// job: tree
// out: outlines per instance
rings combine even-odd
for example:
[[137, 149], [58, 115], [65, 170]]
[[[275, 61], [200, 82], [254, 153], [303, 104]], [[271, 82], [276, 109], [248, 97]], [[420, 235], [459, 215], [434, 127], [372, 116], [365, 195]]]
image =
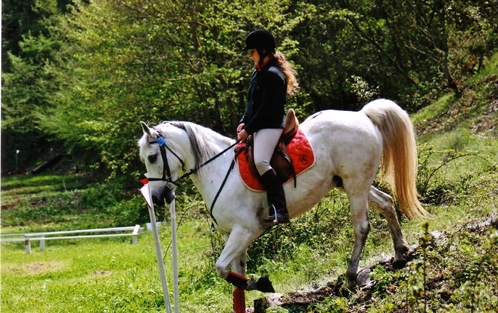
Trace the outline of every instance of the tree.
[[[59, 80], [64, 82], [64, 87], [50, 99], [56, 105], [41, 115], [43, 128], [48, 130], [57, 137], [69, 142], [100, 151], [102, 168], [113, 171], [112, 178], [142, 167], [137, 164], [136, 139], [141, 135], [138, 121], [143, 120], [152, 123], [168, 120], [185, 119], [199, 123], [226, 134], [232, 134], [245, 104], [246, 87], [252, 66], [248, 57], [240, 52], [245, 36], [256, 27], [268, 27], [280, 37], [291, 31], [300, 21], [301, 13], [290, 9], [291, 1], [277, 4], [263, 3], [256, 7], [244, 1], [236, 2], [223, 0], [206, 3], [195, 1], [136, 1], [126, 0], [114, 2], [99, 0], [87, 4], [76, 2], [70, 14], [62, 18], [57, 26], [52, 27], [53, 35], [70, 44], [64, 47], [59, 56], [60, 60], [51, 67], [52, 72], [59, 72]], [[281, 43], [281, 49], [296, 49], [291, 40]]]
[[[62, 14], [60, 8], [64, 6], [67, 1], [46, 0], [42, 1], [14, 1], [8, 0], [3, 2], [2, 55], [2, 163], [5, 168], [14, 168], [14, 155], [19, 157], [19, 162], [22, 170], [28, 164], [37, 161], [40, 155], [47, 155], [49, 148], [46, 143], [52, 139], [40, 126], [37, 113], [42, 112], [52, 105], [50, 101], [50, 95], [58, 90], [57, 80], [55, 74], [47, 70], [47, 66], [54, 58], [62, 43], [49, 36], [48, 30], [55, 16]], [[22, 151], [17, 155], [15, 150]]]
[[[450, 88], [457, 94], [463, 89], [462, 78], [479, 68], [497, 46], [497, 24], [492, 21], [497, 12], [497, 1], [455, 0], [400, 1], [390, 0], [343, 0], [336, 2], [320, 0], [287, 0], [278, 2], [235, 0], [186, 1], [130, 0], [77, 0], [65, 10], [68, 0], [41, 0], [19, 3], [7, 0], [6, 29], [12, 30], [2, 45], [9, 48], [3, 74], [3, 112], [2, 135], [5, 143], [33, 141], [45, 144], [47, 140], [57, 140], [67, 147], [90, 151], [84, 162], [100, 172], [110, 172], [112, 177], [134, 177], [142, 167], [137, 163], [136, 140], [141, 134], [139, 119], [153, 124], [166, 120], [188, 120], [202, 124], [231, 137], [245, 105], [246, 90], [252, 66], [249, 57], [240, 51], [246, 35], [255, 28], [267, 28], [275, 34], [279, 50], [285, 53], [298, 71], [301, 89], [297, 97], [291, 97], [289, 106], [295, 108], [301, 118], [322, 109], [358, 109], [367, 101], [376, 97], [392, 98], [407, 110], [417, 110], [439, 93]], [[28, 26], [23, 22], [29, 20], [34, 24]]]
[[316, 110], [328, 108], [359, 109], [369, 98], [364, 96], [385, 97], [396, 100], [405, 108], [412, 111], [419, 109], [444, 90], [451, 89], [458, 97], [463, 87], [459, 85], [466, 74], [463, 69], [469, 66], [477, 69], [484, 59], [496, 50], [496, 23], [492, 23], [492, 16], [497, 13], [497, 1], [446, 1], [344, 0], [333, 3], [318, 0], [313, 1], [316, 11], [312, 19], [300, 26], [296, 37], [300, 44], [300, 58], [296, 61], [303, 65], [303, 86], [309, 92]]

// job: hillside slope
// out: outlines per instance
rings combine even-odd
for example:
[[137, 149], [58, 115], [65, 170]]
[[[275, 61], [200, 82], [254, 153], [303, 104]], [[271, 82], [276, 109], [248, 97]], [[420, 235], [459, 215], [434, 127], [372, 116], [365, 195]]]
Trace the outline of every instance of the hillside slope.
[[481, 136], [487, 136], [498, 137], [498, 54], [495, 54], [487, 64], [483, 70], [472, 77], [465, 83], [461, 98], [457, 98], [451, 93], [444, 95], [431, 105], [426, 107], [412, 117], [417, 128], [421, 134], [438, 134], [450, 132], [459, 128], [466, 128]]
[[268, 295], [255, 301], [252, 312], [460, 312], [490, 312], [498, 307], [498, 210], [498, 188], [496, 184], [498, 164], [498, 53], [490, 60], [485, 69], [467, 81], [461, 99], [449, 94], [444, 95], [434, 103], [412, 116], [418, 132], [419, 156], [419, 174], [417, 185], [423, 202], [432, 215], [429, 220], [403, 223], [403, 230], [412, 241], [413, 249], [408, 256], [410, 261], [405, 268], [397, 271], [392, 268], [390, 257], [375, 261], [366, 260], [370, 272], [370, 280], [363, 288], [351, 293], [343, 288], [343, 276], [327, 277], [324, 284], [302, 287], [306, 291]]

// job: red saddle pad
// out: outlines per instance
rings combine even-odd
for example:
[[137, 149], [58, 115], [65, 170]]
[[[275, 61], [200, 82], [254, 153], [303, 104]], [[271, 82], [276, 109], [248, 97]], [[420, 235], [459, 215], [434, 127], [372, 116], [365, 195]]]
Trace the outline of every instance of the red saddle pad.
[[[308, 169], [315, 163], [314, 153], [312, 147], [304, 133], [299, 129], [294, 137], [287, 146], [288, 152], [295, 170], [296, 176]], [[249, 150], [245, 149], [237, 155], [237, 160], [240, 174], [245, 185], [250, 189], [254, 191], [264, 191], [264, 188], [256, 176], [254, 176], [249, 167], [247, 155], [248, 151]], [[236, 149], [242, 148], [240, 147], [244, 145], [243, 143], [237, 146]], [[293, 178], [291, 174], [287, 181]]]

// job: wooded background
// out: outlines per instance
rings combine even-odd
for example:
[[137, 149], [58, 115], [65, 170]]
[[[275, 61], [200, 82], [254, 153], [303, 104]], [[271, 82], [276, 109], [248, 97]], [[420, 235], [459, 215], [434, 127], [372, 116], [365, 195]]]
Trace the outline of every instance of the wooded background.
[[443, 92], [452, 91], [458, 98], [465, 88], [463, 80], [482, 68], [484, 61], [498, 50], [498, 0], [341, 0], [337, 1], [321, 0], [248, 1], [234, 0], [186, 1], [168, 0], [91, 0], [4, 0], [2, 8], [2, 172], [30, 170], [41, 163], [61, 154], [71, 171], [100, 173], [106, 177], [135, 181], [144, 167], [138, 161], [136, 142], [141, 135], [140, 120], [153, 124], [166, 120], [186, 120], [195, 122], [231, 137], [245, 106], [246, 91], [252, 67], [248, 54], [241, 51], [247, 34], [258, 27], [268, 29], [275, 35], [278, 47], [288, 58], [297, 70], [301, 88], [298, 94], [290, 98], [288, 106], [294, 108], [301, 120], [318, 110], [329, 109], [359, 110], [368, 100], [383, 97], [394, 100], [410, 113], [420, 110]]

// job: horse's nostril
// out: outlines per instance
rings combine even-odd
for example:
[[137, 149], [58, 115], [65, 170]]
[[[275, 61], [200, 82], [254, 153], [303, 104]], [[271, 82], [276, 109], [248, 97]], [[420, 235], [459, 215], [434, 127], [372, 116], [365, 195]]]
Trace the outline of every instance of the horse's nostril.
[[158, 204], [158, 205], [162, 204], [161, 198], [160, 200], [157, 196], [152, 196], [152, 200], [154, 204]]
[[171, 203], [175, 198], [176, 197], [174, 192], [172, 190], [168, 190], [170, 191], [165, 194], [165, 199], [168, 204], [172, 204]]

